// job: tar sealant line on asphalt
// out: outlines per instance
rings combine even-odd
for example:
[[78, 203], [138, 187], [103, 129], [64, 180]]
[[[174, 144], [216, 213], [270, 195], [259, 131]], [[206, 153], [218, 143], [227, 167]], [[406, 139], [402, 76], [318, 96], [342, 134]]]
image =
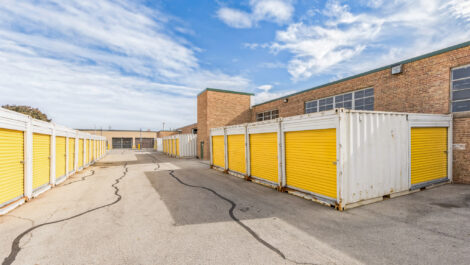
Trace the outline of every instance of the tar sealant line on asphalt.
[[79, 182], [86, 180], [86, 178], [93, 176], [95, 174], [95, 170], [90, 170], [91, 172], [91, 174], [81, 177], [81, 179], [80, 180], [76, 180], [71, 182], [65, 183], [64, 184], [59, 186], [59, 187], [63, 187], [74, 183]]
[[34, 230], [44, 226], [50, 225], [70, 220], [76, 218], [103, 208], [111, 206], [119, 202], [123, 198], [119, 193], [119, 189], [116, 185], [120, 183], [120, 181], [128, 174], [127, 161], [124, 165], [124, 170], [123, 175], [115, 179], [115, 182], [111, 185], [115, 190], [114, 194], [118, 197], [112, 202], [95, 208], [94, 208], [66, 218], [54, 221], [43, 223], [32, 227], [26, 230], [20, 234], [13, 240], [10, 254], [3, 260], [2, 265], [8, 265], [12, 264], [15, 260], [18, 254], [21, 250], [21, 247], [19, 245], [22, 238]]
[[[171, 176], [181, 184], [189, 187], [202, 189], [210, 192], [218, 197], [223, 200], [229, 203], [231, 206], [229, 210], [229, 215], [233, 221], [234, 221], [244, 229], [254, 238], [260, 243], [278, 255], [283, 259], [291, 262], [297, 264], [309, 264], [314, 265], [314, 263], [300, 262], [287, 258], [284, 253], [277, 248], [272, 245], [264, 240], [254, 231], [248, 226], [239, 220], [234, 214], [234, 210], [237, 206], [235, 202], [225, 197], [214, 190], [210, 188], [203, 186], [193, 185], [186, 183], [179, 178], [174, 174], [174, 170], [168, 170], [170, 176]], [[150, 155], [154, 159], [154, 163], [158, 165], [156, 169], [160, 168], [158, 161], [154, 156]]]

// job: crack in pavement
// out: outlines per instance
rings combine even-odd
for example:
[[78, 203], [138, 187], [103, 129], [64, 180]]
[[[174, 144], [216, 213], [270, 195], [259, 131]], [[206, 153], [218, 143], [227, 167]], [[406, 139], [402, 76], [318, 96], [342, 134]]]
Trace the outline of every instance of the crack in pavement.
[[128, 174], [127, 161], [124, 165], [124, 170], [123, 175], [115, 179], [115, 182], [111, 185], [115, 190], [114, 194], [117, 198], [113, 202], [91, 209], [72, 216], [54, 221], [43, 223], [32, 227], [26, 230], [17, 236], [13, 241], [11, 247], [11, 251], [9, 255], [3, 260], [2, 265], [8, 265], [12, 264], [15, 260], [18, 254], [22, 249], [19, 245], [22, 238], [34, 230], [47, 225], [50, 225], [70, 220], [76, 218], [103, 208], [111, 206], [119, 202], [123, 198], [119, 193], [119, 189], [116, 185], [120, 183], [120, 181]]
[[[315, 265], [315, 263], [301, 262], [296, 261], [286, 257], [284, 253], [277, 248], [261, 238], [258, 234], [234, 215], [234, 211], [237, 206], [235, 202], [220, 194], [214, 190], [210, 188], [203, 186], [193, 185], [186, 183], [179, 178], [174, 174], [174, 170], [168, 170], [170, 176], [171, 176], [181, 184], [189, 187], [202, 189], [208, 191], [212, 193], [221, 199], [229, 203], [232, 206], [229, 210], [229, 215], [233, 221], [234, 221], [244, 229], [255, 239], [260, 243], [278, 255], [283, 259], [290, 262], [297, 264], [302, 264]], [[159, 169], [159, 164], [157, 159], [154, 156], [150, 155], [158, 166]]]
[[86, 179], [87, 178], [93, 176], [95, 174], [95, 170], [91, 170], [90, 169], [91, 173], [92, 174], [81, 177], [81, 179], [80, 180], [76, 180], [71, 182], [66, 183], [62, 185], [60, 185], [60, 187], [64, 187], [71, 184], [78, 182], [85, 181]]

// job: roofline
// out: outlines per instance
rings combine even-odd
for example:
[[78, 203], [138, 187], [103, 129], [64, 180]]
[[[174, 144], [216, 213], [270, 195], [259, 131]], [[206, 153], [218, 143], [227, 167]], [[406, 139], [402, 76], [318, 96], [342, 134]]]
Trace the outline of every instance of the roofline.
[[[77, 129], [75, 130], [82, 131], [94, 131], [98, 132], [103, 131], [114, 131], [131, 132], [150, 132], [154, 133], [161, 132], [163, 131], [153, 131], [141, 130], [143, 131], [137, 130], [127, 130], [113, 129], [109, 130], [111, 129]], [[165, 131], [167, 131], [166, 129]], [[170, 132], [172, 132], [171, 130]]]
[[252, 93], [243, 92], [228, 90], [212, 88], [207, 88], [196, 95], [198, 96], [207, 91], [219, 92], [226, 93], [238, 94], [245, 95], [254, 96], [254, 94]]
[[269, 100], [252, 106], [253, 107], [259, 106], [265, 104], [279, 100], [283, 99], [317, 89], [335, 84], [349, 80], [364, 76], [373, 73], [388, 69], [393, 66], [401, 64], [405, 64], [413, 62], [437, 55], [454, 50], [465, 47], [470, 46], [470, 41], [465, 42], [445, 48], [438, 50], [422, 55], [408, 59], [403, 60], [398, 62], [381, 67], [371, 70], [358, 74], [331, 82], [297, 92], [284, 96]]

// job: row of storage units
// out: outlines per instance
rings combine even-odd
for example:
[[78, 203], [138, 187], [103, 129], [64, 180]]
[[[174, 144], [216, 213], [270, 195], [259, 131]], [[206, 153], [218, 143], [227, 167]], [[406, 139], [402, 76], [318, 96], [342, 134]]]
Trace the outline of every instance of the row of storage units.
[[85, 168], [104, 155], [106, 150], [105, 138], [81, 132], [58, 125], [41, 121], [19, 113], [0, 108], [0, 215], [5, 213], [28, 200], [37, 196], [41, 193], [62, 182], [69, 176]]
[[197, 134], [175, 134], [177, 135], [167, 136], [162, 138], [162, 152], [170, 156], [175, 157], [197, 157]]
[[336, 109], [334, 110], [261, 122], [211, 129], [211, 165], [223, 170], [257, 182], [275, 187], [281, 191], [287, 191], [342, 210], [419, 190], [427, 186], [452, 180], [452, 115], [377, 112]]

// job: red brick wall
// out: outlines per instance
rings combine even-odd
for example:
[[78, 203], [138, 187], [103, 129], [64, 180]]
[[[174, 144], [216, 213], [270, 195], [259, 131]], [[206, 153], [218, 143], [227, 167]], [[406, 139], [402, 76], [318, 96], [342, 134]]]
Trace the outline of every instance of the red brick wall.
[[[412, 62], [403, 65], [403, 73], [396, 75], [391, 75], [391, 69], [387, 69], [312, 90], [288, 97], [288, 102], [284, 104], [283, 99], [252, 107], [251, 121], [256, 121], [256, 113], [271, 110], [278, 109], [280, 117], [304, 114], [304, 102], [374, 86], [374, 109], [380, 111], [429, 113], [449, 114], [450, 110], [450, 70], [454, 67], [470, 64], [470, 48], [468, 46]], [[467, 143], [467, 149], [463, 151], [454, 150], [453, 174], [454, 180], [461, 183], [470, 183], [470, 157], [469, 153], [470, 137], [468, 132], [470, 128], [468, 119], [454, 119], [454, 143]], [[466, 117], [470, 117], [469, 112]]]
[[465, 118], [454, 118], [453, 129], [453, 143], [458, 145], [464, 148], [454, 148], [453, 153], [453, 178], [454, 182], [470, 184], [470, 117]]
[[223, 126], [244, 123], [250, 121], [250, 95], [249, 95], [207, 90], [198, 96], [198, 116], [198, 155], [200, 158], [200, 142], [204, 140], [204, 154], [203, 158], [206, 160], [210, 159], [209, 142], [210, 128], [220, 127]]
[[191, 134], [193, 133], [193, 129], [197, 128], [197, 123], [193, 123], [195, 124], [191, 124], [177, 129], [175, 130], [179, 132], [182, 134]]

